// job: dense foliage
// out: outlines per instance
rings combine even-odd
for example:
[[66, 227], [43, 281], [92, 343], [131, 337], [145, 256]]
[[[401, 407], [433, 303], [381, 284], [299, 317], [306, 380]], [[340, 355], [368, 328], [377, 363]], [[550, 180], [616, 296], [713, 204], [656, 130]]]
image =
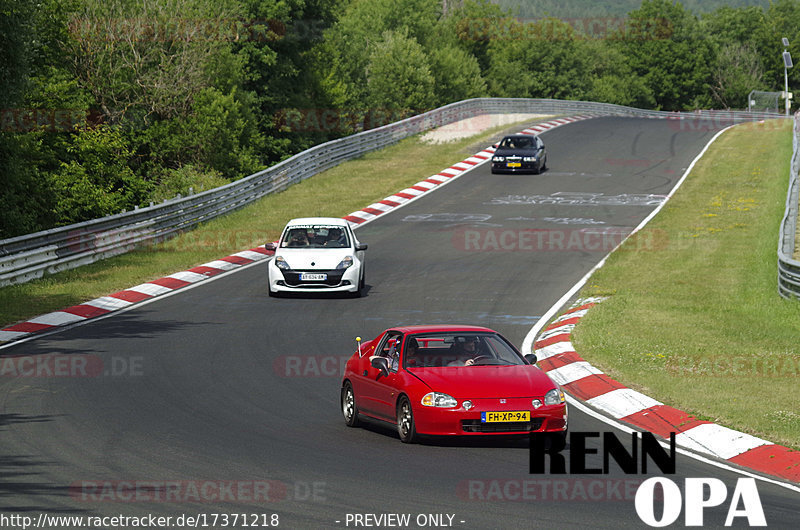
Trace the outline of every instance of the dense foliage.
[[[548, 16], [561, 18], [582, 17], [623, 17], [631, 11], [639, 7], [641, 0], [571, 0], [567, 1], [559, 0], [491, 0], [495, 3], [519, 17], [530, 18], [538, 18]], [[694, 13], [708, 13], [723, 7], [738, 7], [755, 6], [766, 8], [770, 5], [770, 0], [685, 0], [681, 2], [686, 9]]]
[[[577, 16], [561, 9], [558, 18], [548, 18], [545, 0], [519, 3], [541, 9], [512, 16], [514, 1], [462, 0], [152, 0], [0, 0], [0, 239], [94, 218], [230, 182], [321, 142], [462, 99], [485, 96], [583, 99], [665, 110], [745, 107], [750, 90], [780, 91], [784, 88], [781, 37], [789, 37], [796, 60], [800, 59], [800, 0], [717, 2], [710, 2], [681, 4], [668, 0], [636, 0], [625, 16], [613, 11], [610, 2], [565, 2], [562, 7], [580, 8]], [[800, 69], [790, 70], [790, 87], [799, 85]]]

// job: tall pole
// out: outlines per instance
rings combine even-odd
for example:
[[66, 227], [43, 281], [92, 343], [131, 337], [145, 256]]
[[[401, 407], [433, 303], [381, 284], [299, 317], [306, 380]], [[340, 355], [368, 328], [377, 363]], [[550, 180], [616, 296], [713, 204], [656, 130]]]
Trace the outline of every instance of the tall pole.
[[785, 116], [789, 117], [790, 103], [788, 88], [788, 69], [785, 65], [784, 71], [785, 75]]
[[788, 88], [788, 69], [793, 67], [793, 64], [790, 52], [788, 51], [789, 43], [788, 38], [782, 38], [782, 43], [784, 47], [783, 57], [784, 65], [785, 89], [784, 88], [785, 110], [785, 114], [788, 118], [790, 110], [790, 100]]

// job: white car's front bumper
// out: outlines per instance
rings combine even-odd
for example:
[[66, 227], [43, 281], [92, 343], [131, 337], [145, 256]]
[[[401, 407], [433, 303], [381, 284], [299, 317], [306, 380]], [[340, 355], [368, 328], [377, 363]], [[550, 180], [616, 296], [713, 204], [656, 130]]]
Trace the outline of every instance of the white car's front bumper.
[[[284, 274], [282, 270], [278, 269], [272, 259], [268, 266], [269, 289], [273, 292], [301, 292], [305, 293], [324, 292], [356, 292], [360, 289], [361, 269], [361, 263], [355, 263], [342, 273], [341, 279], [335, 278], [340, 271], [334, 270], [322, 270], [304, 271], [308, 272], [328, 275], [328, 281], [303, 281], [299, 279], [299, 272], [291, 270]], [[333, 274], [334, 278], [330, 279]]]

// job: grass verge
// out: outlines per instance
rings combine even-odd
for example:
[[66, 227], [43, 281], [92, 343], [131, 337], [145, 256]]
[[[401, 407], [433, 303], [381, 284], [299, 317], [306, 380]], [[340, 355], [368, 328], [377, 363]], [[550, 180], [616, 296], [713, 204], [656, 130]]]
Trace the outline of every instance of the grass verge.
[[573, 333], [573, 343], [581, 355], [619, 381], [658, 400], [714, 422], [800, 449], [800, 303], [782, 299], [777, 293], [777, 235], [784, 208], [792, 148], [791, 121], [776, 121], [738, 126], [719, 137], [662, 211], [649, 224], [641, 236], [614, 253], [583, 290], [582, 295], [610, 297], [590, 311]]
[[23, 284], [0, 287], [0, 327], [100, 297], [216, 259], [275, 240], [288, 220], [295, 217], [314, 216], [341, 217], [395, 193], [454, 164], [491, 143], [493, 138], [504, 130], [518, 130], [531, 120], [496, 127], [462, 140], [434, 145], [422, 141], [416, 136], [342, 164], [293, 186], [283, 192], [271, 195], [245, 208], [204, 224], [163, 244], [152, 246], [99, 262]]

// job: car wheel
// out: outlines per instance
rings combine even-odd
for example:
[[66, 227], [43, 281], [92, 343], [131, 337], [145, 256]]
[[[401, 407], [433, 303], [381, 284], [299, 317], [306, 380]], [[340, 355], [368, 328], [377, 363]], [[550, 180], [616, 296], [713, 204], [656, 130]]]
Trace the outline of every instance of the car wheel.
[[541, 173], [542, 169], [541, 162], [539, 162], [535, 167], [533, 171], [533, 174], [537, 175]]
[[397, 408], [397, 427], [400, 440], [404, 443], [412, 443], [417, 440], [417, 436], [414, 423], [413, 410], [409, 401], [405, 396], [400, 399]]
[[356, 404], [353, 390], [350, 382], [346, 382], [342, 389], [341, 398], [341, 403], [343, 415], [347, 426], [352, 427], [357, 427], [360, 423], [358, 415], [358, 410]]
[[541, 171], [546, 171], [547, 169], [547, 161], [546, 156], [542, 162], [542, 166]]

